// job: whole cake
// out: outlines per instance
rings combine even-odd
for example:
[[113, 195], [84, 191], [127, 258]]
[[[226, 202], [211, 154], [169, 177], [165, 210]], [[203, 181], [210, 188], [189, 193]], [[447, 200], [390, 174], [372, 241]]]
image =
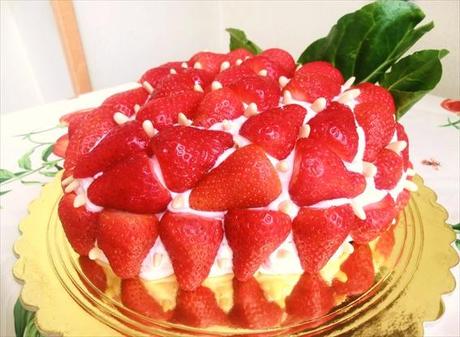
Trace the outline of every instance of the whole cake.
[[184, 62], [170, 62], [149, 70], [142, 75], [138, 87], [109, 97], [97, 108], [67, 116], [69, 130], [62, 185], [65, 192], [59, 204], [59, 216], [70, 244], [78, 254], [108, 263], [116, 275], [123, 279], [140, 277], [147, 280], [161, 279], [174, 274], [181, 289], [188, 291], [195, 290], [209, 277], [231, 274], [239, 281], [247, 281], [257, 273], [273, 275], [319, 273], [328, 264], [353, 250], [352, 243], [363, 244], [372, 241], [389, 228], [409, 199], [409, 192], [417, 187], [411, 180], [413, 173], [409, 159], [408, 142], [403, 126], [395, 121], [395, 105], [392, 95], [384, 88], [372, 83], [353, 84], [354, 78], [344, 79], [340, 71], [328, 62], [316, 61], [297, 66], [292, 56], [284, 50], [273, 48], [254, 55], [245, 49], [237, 49], [227, 54], [200, 52]]

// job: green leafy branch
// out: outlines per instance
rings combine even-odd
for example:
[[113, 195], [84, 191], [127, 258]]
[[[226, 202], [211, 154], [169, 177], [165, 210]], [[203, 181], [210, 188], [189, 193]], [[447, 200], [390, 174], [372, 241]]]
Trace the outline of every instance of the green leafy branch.
[[41, 333], [38, 330], [35, 323], [35, 313], [31, 311], [26, 310], [21, 303], [19, 298], [16, 303], [14, 308], [15, 328], [16, 337], [42, 337]]
[[[26, 180], [25, 178], [35, 173], [39, 174], [46, 177], [54, 177], [62, 168], [61, 163], [63, 159], [53, 156], [53, 142], [41, 142], [34, 139], [33, 136], [54, 130], [64, 127], [59, 125], [54, 127], [46, 129], [23, 134], [17, 136], [33, 144], [34, 145], [17, 160], [18, 170], [14, 172], [3, 168], [0, 169], [0, 186], [2, 189], [0, 195], [3, 195], [11, 191], [11, 189], [4, 189], [4, 187], [16, 181], [19, 181], [24, 184], [42, 184], [45, 182], [38, 180]], [[38, 166], [33, 167], [32, 156], [39, 151], [41, 151], [40, 156], [41, 161]]]
[[455, 224], [457, 225], [452, 225], [452, 228], [456, 234], [457, 237], [455, 241], [455, 244], [458, 250], [460, 250], [460, 223]]

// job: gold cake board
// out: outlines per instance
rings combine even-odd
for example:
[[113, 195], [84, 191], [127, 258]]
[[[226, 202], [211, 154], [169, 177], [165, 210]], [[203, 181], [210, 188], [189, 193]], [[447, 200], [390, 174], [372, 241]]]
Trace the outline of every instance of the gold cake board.
[[[453, 291], [455, 287], [455, 280], [449, 270], [458, 263], [458, 255], [451, 245], [456, 235], [446, 223], [447, 213], [444, 208], [437, 203], [435, 193], [425, 186], [421, 177], [417, 176], [413, 179], [420, 189], [412, 195], [409, 207], [412, 211], [413, 219], [407, 223], [408, 228], [412, 226], [422, 229], [418, 231], [407, 231], [414, 236], [411, 249], [412, 255], [396, 280], [392, 283], [393, 274], [390, 274], [385, 296], [376, 296], [379, 300], [360, 303], [360, 313], [334, 324], [322, 333], [320, 329], [316, 334], [327, 336], [423, 336], [423, 322], [438, 319], [444, 311], [441, 295]], [[53, 236], [49, 228], [50, 219], [56, 218], [56, 205], [61, 195], [60, 175], [44, 187], [39, 197], [29, 205], [29, 214], [19, 225], [22, 235], [15, 244], [14, 251], [19, 257], [14, 269], [14, 276], [24, 284], [20, 298], [26, 309], [37, 311], [36, 318], [37, 327], [47, 336], [99, 337], [128, 335], [130, 330], [133, 335], [143, 335], [125, 326], [118, 319], [109, 305], [103, 305], [89, 310], [90, 306], [82, 305], [86, 300], [82, 292], [70, 291], [74, 285], [66, 284], [69, 279], [56, 276], [67, 271], [54, 263], [51, 256], [59, 255], [53, 244]], [[164, 331], [160, 328], [152, 335], [165, 336], [178, 336], [183, 334]], [[234, 328], [235, 331], [223, 330], [217, 334], [230, 335], [245, 333]], [[296, 332], [295, 336], [312, 335], [311, 329], [309, 332]], [[95, 315], [93, 310], [100, 310], [102, 315]], [[195, 336], [199, 331], [206, 333], [203, 329], [196, 329]], [[280, 331], [280, 335], [287, 335], [287, 331]], [[214, 329], [209, 335], [217, 335]]]

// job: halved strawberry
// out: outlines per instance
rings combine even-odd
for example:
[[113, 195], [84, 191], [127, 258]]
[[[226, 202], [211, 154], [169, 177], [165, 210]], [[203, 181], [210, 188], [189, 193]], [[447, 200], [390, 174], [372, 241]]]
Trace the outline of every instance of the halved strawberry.
[[214, 211], [223, 211], [229, 209], [238, 208], [261, 207], [266, 206], [278, 196], [281, 192], [281, 184], [277, 173], [270, 161], [260, 147], [252, 144], [239, 149], [232, 154], [222, 163], [214, 169], [199, 182], [192, 191], [190, 197], [190, 204], [192, 208], [201, 210]]
[[65, 158], [67, 149], [69, 142], [69, 135], [67, 134], [63, 134], [65, 135], [60, 136], [53, 145], [52, 151], [54, 155], [59, 156], [57, 157]]
[[99, 215], [99, 223], [96, 235], [98, 246], [104, 253], [108, 260], [115, 274], [121, 278], [131, 278], [135, 277], [139, 274], [141, 265], [145, 257], [156, 241], [158, 234], [158, 220], [155, 215], [147, 214], [136, 214], [108, 209], [104, 209]]
[[294, 99], [295, 99], [312, 103], [318, 98], [323, 97], [329, 100], [338, 95], [341, 89], [341, 85], [327, 76], [320, 73], [309, 73], [307, 74], [295, 75], [288, 84], [284, 87], [284, 91], [289, 91]]
[[121, 283], [121, 302], [128, 308], [147, 317], [154, 319], [167, 320], [171, 316], [171, 312], [164, 312], [160, 304], [150, 295], [142, 282], [139, 278], [134, 278], [130, 279], [124, 279]]
[[143, 84], [146, 80], [153, 88], [156, 88], [161, 79], [165, 77], [170, 74], [172, 69], [177, 72], [181, 70], [184, 62], [168, 62], [159, 66], [148, 70], [143, 74], [139, 80], [139, 83]]
[[409, 158], [409, 140], [403, 125], [397, 122], [396, 125], [397, 139], [400, 141], [405, 141], [407, 145], [403, 151], [401, 153], [402, 159], [403, 157], [404, 170], [406, 170], [411, 166]]
[[311, 273], [315, 273], [322, 269], [344, 241], [353, 226], [355, 216], [352, 209], [349, 205], [344, 205], [340, 206], [334, 206], [326, 208], [309, 208], [305, 207], [300, 210], [292, 225], [294, 240], [303, 269], [307, 272]]
[[195, 84], [199, 84], [203, 88], [209, 84], [212, 80], [212, 76], [207, 72], [203, 70], [186, 68], [181, 70], [175, 74], [170, 74], [162, 78], [157, 84], [154, 91], [153, 96], [155, 98], [165, 97], [179, 93], [185, 91], [194, 91]]
[[299, 105], [294, 104], [281, 107], [270, 109], [249, 118], [242, 126], [240, 130], [240, 134], [260, 146], [271, 155], [278, 159], [283, 159], [287, 157], [293, 149], [296, 141], [306, 113], [305, 109]]
[[376, 251], [377, 251], [381, 254], [387, 259], [391, 256], [395, 242], [395, 236], [394, 232], [395, 226], [391, 226], [388, 230], [381, 234], [377, 242], [376, 247]]
[[83, 109], [68, 113], [67, 113], [63, 115], [59, 118], [59, 124], [68, 126], [73, 121], [81, 119], [85, 114], [93, 110], [95, 108], [86, 108], [88, 109]]
[[290, 294], [286, 299], [286, 311], [289, 315], [306, 320], [318, 319], [328, 313], [335, 305], [333, 289], [326, 284], [319, 274], [312, 274], [304, 273], [299, 280]]
[[109, 132], [90, 152], [82, 156], [78, 161], [74, 171], [74, 177], [79, 178], [90, 177], [116, 163], [129, 157], [135, 153], [145, 150], [150, 140], [138, 121], [132, 121], [116, 127]]
[[222, 121], [226, 119], [231, 120], [238, 118], [244, 113], [244, 108], [242, 102], [236, 94], [230, 88], [223, 88], [218, 90], [212, 91], [204, 96], [204, 97], [193, 116], [194, 124], [203, 127], [208, 128], [214, 124]]
[[291, 221], [288, 215], [278, 211], [237, 209], [229, 210], [224, 219], [226, 237], [233, 252], [233, 271], [237, 280], [244, 281], [249, 279], [276, 248], [285, 240], [291, 229]]
[[175, 124], [178, 120], [178, 114], [182, 111], [186, 116], [191, 117], [198, 106], [203, 97], [203, 93], [189, 90], [189, 91], [178, 92], [170, 96], [156, 98], [150, 101], [141, 108], [138, 112], [136, 119], [140, 121], [151, 120], [156, 129], [160, 129]]
[[[199, 52], [192, 56], [188, 62], [192, 67], [202, 67], [198, 69], [203, 69], [209, 72], [215, 76], [220, 70], [221, 64], [225, 61], [226, 55], [210, 52]], [[196, 64], [199, 63], [199, 66]]]
[[176, 299], [176, 306], [171, 321], [195, 327], [205, 327], [219, 325], [227, 325], [228, 319], [225, 313], [218, 305], [213, 292], [208, 288], [201, 286], [193, 291], [187, 291], [179, 289]]
[[157, 213], [165, 210], [171, 198], [169, 193], [161, 184], [157, 179], [153, 171], [151, 162], [145, 153], [137, 153], [131, 157], [115, 164], [94, 181], [88, 188], [88, 198], [95, 204], [105, 207], [114, 208], [136, 213]]
[[263, 51], [260, 55], [265, 57], [271, 60], [279, 65], [284, 70], [285, 76], [290, 77], [294, 74], [296, 67], [295, 61], [291, 55], [287, 51], [277, 48], [271, 48]]
[[403, 161], [402, 157], [393, 151], [388, 149], [382, 149], [373, 164], [377, 167], [377, 172], [374, 178], [376, 188], [388, 190], [394, 188], [397, 184], [401, 177], [403, 172]]
[[151, 144], [151, 148], [153, 152], [158, 159], [167, 187], [174, 192], [183, 192], [193, 187], [213, 166], [220, 155], [226, 150], [233, 146], [233, 139], [230, 134], [220, 131], [205, 130], [189, 127], [177, 126], [162, 129], [160, 133], [153, 138]]
[[76, 208], [72, 205], [76, 196], [73, 192], [68, 194], [64, 194], [59, 203], [58, 210], [59, 217], [68, 240], [75, 251], [81, 255], [87, 255], [94, 246], [96, 238], [96, 233], [98, 214], [87, 211], [84, 205]]
[[243, 61], [247, 58], [253, 57], [254, 55], [246, 49], [242, 48], [238, 48], [226, 54], [225, 59], [229, 62], [231, 66], [236, 65], [236, 62], [239, 60]]
[[366, 184], [364, 176], [357, 173], [348, 171], [339, 157], [331, 150], [324, 146], [321, 142], [303, 138], [297, 142], [295, 153], [294, 166], [292, 175], [289, 186], [289, 192], [293, 201], [300, 206], [309, 206], [324, 200], [328, 200], [338, 198], [351, 198], [356, 196], [364, 191]]
[[366, 243], [375, 239], [390, 226], [392, 221], [397, 216], [396, 211], [395, 204], [391, 196], [388, 193], [382, 200], [365, 206], [364, 209], [367, 219], [363, 220], [356, 218], [351, 234], [353, 240], [359, 243]]
[[229, 86], [243, 102], [247, 104], [254, 103], [257, 105], [259, 111], [263, 111], [269, 109], [269, 108], [278, 106], [280, 97], [280, 91], [278, 83], [269, 78], [255, 75], [251, 77], [244, 77], [240, 80], [230, 85]]
[[69, 143], [66, 152], [66, 159], [63, 166], [67, 169], [72, 169], [76, 164], [80, 157], [90, 151], [99, 140], [103, 137], [113, 128], [118, 125], [113, 121], [113, 114], [116, 112], [113, 106], [107, 105], [95, 109], [85, 114], [83, 118], [77, 122], [78, 126], [72, 122], [69, 126]]
[[87, 280], [82, 276], [78, 275], [90, 293], [97, 297], [100, 297], [100, 293], [99, 293], [92, 287], [96, 287], [99, 291], [103, 293], [107, 290], [108, 286], [107, 281], [107, 277], [105, 273], [103, 268], [96, 262], [90, 259], [86, 256], [79, 256], [78, 262], [81, 268], [82, 272], [88, 280]]
[[279, 64], [272, 60], [266, 57], [259, 55], [250, 58], [243, 62], [242, 67], [246, 67], [252, 70], [255, 74], [259, 74], [262, 70], [267, 72], [266, 76], [272, 80], [277, 81], [280, 76], [288, 76], [289, 74]]
[[160, 236], [171, 260], [177, 280], [181, 289], [190, 291], [198, 288], [208, 275], [217, 253], [218, 249], [223, 238], [223, 232], [221, 220], [207, 218], [191, 214], [167, 212], [162, 218], [160, 224]]
[[332, 285], [336, 293], [350, 296], [359, 295], [365, 292], [373, 285], [375, 276], [372, 254], [370, 247], [367, 245], [353, 243], [354, 251], [342, 265], [341, 269], [347, 276], [347, 282], [342, 282], [337, 279], [333, 280]]
[[340, 85], [344, 83], [344, 79], [340, 71], [331, 64], [331, 63], [323, 61], [316, 61], [303, 64], [301, 68], [296, 71], [295, 75], [301, 75], [316, 74], [320, 74], [327, 77], [336, 83], [340, 84]]
[[381, 150], [389, 143], [395, 132], [395, 110], [393, 98], [387, 90], [379, 86], [369, 83], [362, 83], [355, 87], [360, 90], [360, 94], [356, 99], [358, 103], [354, 110], [358, 124], [362, 127], [365, 135], [366, 143], [364, 158], [365, 161], [373, 162]]
[[326, 109], [321, 112], [309, 121], [309, 123], [311, 130], [309, 138], [318, 140], [324, 144], [338, 155], [343, 160], [350, 162], [354, 159], [358, 149], [358, 142], [359, 138], [356, 129], [355, 121], [352, 111], [346, 106], [336, 102], [331, 102]]
[[396, 212], [398, 214], [405, 208], [408, 203], [410, 199], [411, 195], [410, 191], [403, 189], [404, 190], [400, 192], [395, 202]]
[[114, 94], [103, 101], [102, 106], [107, 105], [112, 105], [114, 110], [122, 113], [128, 116], [135, 114], [134, 107], [136, 104], [140, 106], [144, 105], [147, 100], [149, 93], [142, 87], [137, 88]]
[[254, 72], [250, 69], [246, 67], [238, 66], [234, 66], [220, 73], [215, 77], [215, 81], [219, 82], [225, 87], [235, 83], [237, 83], [244, 78], [249, 77], [253, 77], [255, 76]]
[[232, 323], [239, 327], [253, 329], [258, 329], [274, 327], [280, 323], [282, 316], [282, 310], [276, 303], [270, 302], [266, 299], [262, 290], [257, 280], [252, 277], [243, 282], [233, 279], [233, 295], [234, 305], [229, 313], [229, 317]]

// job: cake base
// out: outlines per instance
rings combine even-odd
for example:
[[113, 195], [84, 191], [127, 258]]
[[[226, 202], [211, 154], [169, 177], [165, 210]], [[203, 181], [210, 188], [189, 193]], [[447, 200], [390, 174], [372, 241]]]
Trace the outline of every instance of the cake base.
[[[74, 253], [67, 241], [57, 216], [57, 206], [61, 193], [60, 176], [44, 187], [41, 196], [29, 206], [29, 215], [20, 224], [22, 236], [16, 243], [14, 249], [19, 258], [14, 269], [14, 276], [25, 283], [20, 299], [27, 309], [37, 310], [37, 325], [44, 335], [85, 336], [143, 336], [244, 335], [256, 333], [260, 336], [286, 335], [359, 336], [365, 335], [384, 336], [423, 336], [423, 322], [439, 318], [444, 310], [441, 295], [455, 289], [455, 282], [450, 270], [458, 261], [458, 256], [450, 245], [455, 238], [454, 233], [446, 223], [447, 213], [436, 201], [435, 193], [423, 185], [422, 179], [418, 176], [414, 178], [420, 190], [412, 194], [411, 200], [394, 227], [394, 241], [390, 250], [373, 249], [374, 264], [379, 267], [374, 284], [359, 296], [335, 298], [336, 306], [326, 315], [314, 319], [294, 320], [284, 313], [282, 323], [266, 329], [252, 330], [223, 325], [200, 328], [146, 317], [127, 308], [120, 302], [120, 281], [105, 264], [101, 266], [106, 278], [106, 288], [101, 291], [97, 283], [92, 283], [90, 275], [81, 268], [78, 255]], [[284, 301], [301, 275], [273, 276], [261, 275], [256, 278], [267, 299], [276, 303], [285, 312]], [[173, 277], [143, 284], [146, 289], [165, 311], [174, 308], [177, 285]], [[218, 304], [225, 313], [232, 307], [232, 285], [231, 276], [207, 279], [204, 285], [212, 291]]]

